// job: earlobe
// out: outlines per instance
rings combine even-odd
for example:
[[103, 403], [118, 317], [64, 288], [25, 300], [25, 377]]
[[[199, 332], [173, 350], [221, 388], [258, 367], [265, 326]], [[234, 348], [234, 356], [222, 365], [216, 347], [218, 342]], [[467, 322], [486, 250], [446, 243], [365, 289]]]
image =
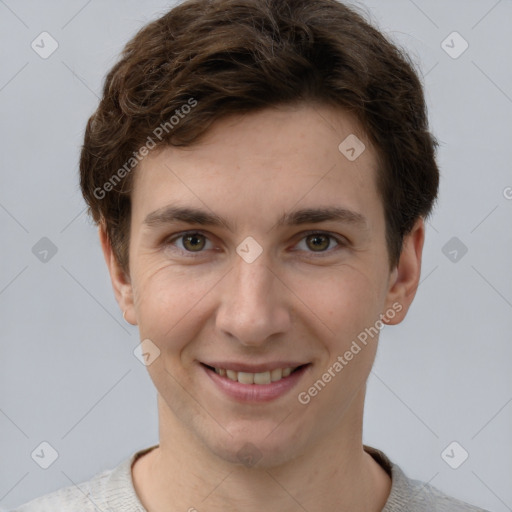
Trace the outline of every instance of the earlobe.
[[129, 323], [133, 325], [137, 325], [134, 307], [133, 289], [129, 277], [122, 268], [116, 258], [109, 238], [104, 223], [100, 223], [99, 228], [99, 236], [106, 264], [108, 268], [115, 297], [123, 314], [123, 318]]
[[[390, 276], [389, 287], [386, 302], [387, 310], [382, 314], [384, 315], [383, 322], [390, 325], [394, 325], [403, 321], [414, 298], [418, 287], [421, 273], [422, 254], [425, 236], [425, 230], [424, 221], [421, 217], [416, 222], [412, 230], [404, 239], [399, 262], [397, 266], [392, 272]], [[387, 316], [385, 312], [393, 310], [393, 314]]]

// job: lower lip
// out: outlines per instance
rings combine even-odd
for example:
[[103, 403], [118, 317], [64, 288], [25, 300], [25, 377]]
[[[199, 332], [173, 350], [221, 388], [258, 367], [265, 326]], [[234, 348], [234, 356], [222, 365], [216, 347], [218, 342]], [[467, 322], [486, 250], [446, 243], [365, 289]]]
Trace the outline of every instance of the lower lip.
[[284, 395], [291, 390], [308, 370], [310, 365], [306, 365], [294, 372], [278, 381], [267, 384], [244, 384], [219, 375], [214, 371], [201, 364], [202, 368], [217, 386], [223, 392], [230, 397], [242, 402], [254, 402], [259, 403], [272, 401]]

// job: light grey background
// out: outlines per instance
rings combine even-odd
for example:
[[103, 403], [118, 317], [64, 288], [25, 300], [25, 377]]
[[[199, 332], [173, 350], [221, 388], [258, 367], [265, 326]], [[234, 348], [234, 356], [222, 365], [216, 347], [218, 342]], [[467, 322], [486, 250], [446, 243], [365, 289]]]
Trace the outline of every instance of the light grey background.
[[[30, 1], [0, 0], [0, 109], [1, 113], [0, 152], [0, 314], [1, 352], [0, 367], [0, 507], [8, 509], [47, 492], [88, 479], [100, 471], [113, 467], [135, 451], [158, 442], [156, 394], [145, 367], [132, 355], [139, 339], [136, 329], [124, 323], [112, 292], [95, 229], [86, 216], [78, 185], [77, 163], [85, 124], [97, 104], [104, 78], [123, 46], [139, 27], [168, 10], [173, 1]], [[385, 451], [410, 476], [428, 482], [457, 497], [496, 512], [512, 510], [512, 342], [512, 199], [512, 136], [511, 0], [389, 1], [369, 0], [357, 3], [379, 27], [409, 51], [424, 76], [432, 130], [441, 142], [438, 159], [442, 172], [440, 201], [428, 228], [420, 289], [406, 320], [400, 325], [383, 329], [375, 368], [369, 380], [364, 441]], [[41, 469], [30, 456], [43, 440], [49, 442], [60, 456], [47, 470]], [[40, 58], [30, 44], [44, 30], [58, 40], [59, 48], [47, 59]], [[447, 466], [440, 453], [455, 440], [470, 454], [458, 470]], [[440, 45], [455, 30], [469, 43], [469, 48], [455, 60]], [[59, 251], [44, 264], [31, 251], [42, 237], [48, 237]], [[469, 251], [454, 263], [441, 250], [455, 236]], [[459, 40], [450, 45], [461, 49]]]

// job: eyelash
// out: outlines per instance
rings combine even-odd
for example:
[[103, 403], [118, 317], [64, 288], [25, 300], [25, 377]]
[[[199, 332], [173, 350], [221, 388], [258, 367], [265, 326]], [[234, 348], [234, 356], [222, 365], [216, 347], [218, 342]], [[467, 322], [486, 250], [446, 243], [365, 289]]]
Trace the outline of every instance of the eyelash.
[[[318, 231], [309, 231], [301, 234], [303, 235], [299, 242], [312, 235], [320, 235], [328, 237], [330, 239], [335, 240], [338, 245], [338, 249], [345, 247], [349, 244], [345, 240], [328, 232]], [[172, 236], [172, 238], [168, 238], [164, 241], [164, 245], [167, 246], [173, 245], [175, 241], [191, 235], [200, 235], [209, 240], [207, 234], [200, 231], [197, 230], [193, 231], [189, 231], [180, 233]], [[186, 254], [186, 257], [196, 258], [197, 257], [201, 257], [205, 251], [203, 250], [196, 253], [183, 249], [179, 249], [180, 252]], [[321, 257], [331, 255], [333, 252], [332, 248], [327, 250], [315, 252], [316, 251], [306, 251], [312, 254], [317, 255]]]

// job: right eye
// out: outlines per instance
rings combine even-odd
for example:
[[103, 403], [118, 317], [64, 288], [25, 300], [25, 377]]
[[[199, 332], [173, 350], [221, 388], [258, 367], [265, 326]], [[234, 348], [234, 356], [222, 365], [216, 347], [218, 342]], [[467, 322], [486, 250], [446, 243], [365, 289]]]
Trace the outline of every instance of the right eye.
[[[204, 240], [209, 241], [208, 237], [203, 233], [199, 231], [189, 231], [173, 235], [164, 242], [165, 246], [170, 246], [177, 247], [181, 253], [186, 255], [188, 257], [195, 257], [205, 251], [201, 250], [205, 247], [206, 243]], [[176, 243], [179, 241], [182, 245], [181, 249]]]

